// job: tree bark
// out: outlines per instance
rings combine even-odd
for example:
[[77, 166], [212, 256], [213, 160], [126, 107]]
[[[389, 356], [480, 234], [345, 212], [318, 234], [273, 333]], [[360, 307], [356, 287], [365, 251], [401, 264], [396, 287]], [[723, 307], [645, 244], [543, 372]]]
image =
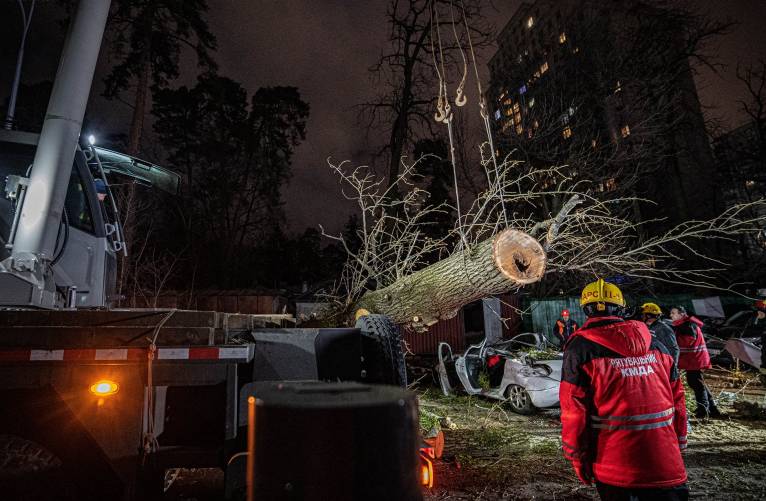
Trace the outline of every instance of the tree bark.
[[146, 111], [146, 104], [149, 92], [149, 79], [151, 71], [151, 64], [147, 55], [141, 69], [137, 83], [134, 105], [128, 141], [128, 154], [135, 156], [139, 154], [144, 122]]
[[466, 304], [491, 295], [504, 293], [515, 287], [539, 281], [545, 272], [546, 254], [539, 242], [527, 234], [513, 229], [506, 229], [493, 237], [403, 278], [384, 288], [366, 293], [355, 306], [355, 310], [363, 309], [373, 313], [387, 314], [397, 323], [403, 323], [419, 326], [428, 326], [441, 319], [451, 318]]

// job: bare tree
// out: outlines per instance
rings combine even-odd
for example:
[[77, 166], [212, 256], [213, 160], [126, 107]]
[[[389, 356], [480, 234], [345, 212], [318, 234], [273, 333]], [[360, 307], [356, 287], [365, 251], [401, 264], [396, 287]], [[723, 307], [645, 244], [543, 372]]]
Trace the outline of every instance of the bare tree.
[[[492, 39], [492, 30], [481, 13], [480, 1], [466, 0], [458, 3], [444, 0], [391, 0], [386, 13], [389, 27], [388, 47], [370, 69], [371, 79], [381, 91], [371, 100], [358, 105], [361, 120], [370, 132], [383, 133], [388, 137], [378, 152], [387, 156], [387, 186], [394, 186], [399, 178], [402, 157], [417, 135], [426, 132], [433, 137], [433, 106], [439, 85], [434, 66], [440, 52], [447, 62], [467, 57], [463, 50], [468, 44], [462, 16], [471, 20], [470, 27], [473, 47], [478, 49], [489, 44]], [[464, 70], [460, 93], [465, 83], [466, 74]], [[437, 23], [437, 19], [445, 24]]]
[[766, 162], [766, 60], [761, 59], [755, 63], [744, 67], [738, 67], [736, 72], [737, 78], [743, 85], [747, 91], [747, 99], [739, 101], [741, 109], [752, 122], [756, 136], [747, 153], [751, 160], [758, 163], [763, 167]]
[[[349, 260], [336, 290], [330, 297], [333, 306], [324, 314], [337, 322], [345, 320], [358, 309], [390, 315], [394, 320], [420, 328], [455, 314], [460, 307], [475, 299], [509, 291], [540, 280], [547, 274], [566, 274], [584, 276], [603, 276], [616, 273], [640, 279], [648, 279], [706, 288], [718, 288], [717, 277], [727, 264], [704, 251], [716, 240], [730, 241], [739, 235], [755, 233], [766, 218], [751, 209], [764, 202], [735, 206], [712, 220], [684, 222], [659, 235], [649, 238], [641, 238], [641, 225], [654, 222], [635, 223], [625, 216], [624, 206], [632, 204], [636, 199], [624, 198], [604, 200], [593, 196], [588, 190], [589, 184], [569, 176], [567, 167], [528, 168], [515, 161], [507, 161], [500, 164], [487, 190], [479, 196], [449, 234], [440, 239], [422, 238], [429, 212], [447, 210], [446, 204], [429, 205], [427, 194], [418, 188], [412, 177], [418, 163], [406, 165], [396, 185], [404, 188], [401, 200], [393, 200], [387, 195], [385, 179], [376, 177], [365, 168], [346, 170], [346, 163], [330, 165], [349, 189], [345, 196], [358, 202], [362, 218], [358, 236], [362, 243], [358, 251], [349, 253]], [[545, 219], [538, 218], [523, 209], [552, 196], [566, 199], [558, 212]], [[685, 266], [682, 252], [694, 254], [704, 266]], [[431, 265], [423, 257], [437, 248], [445, 257]], [[344, 236], [325, 235], [345, 245]], [[492, 168], [490, 159], [484, 159], [484, 168]], [[558, 179], [556, 184], [541, 180]]]

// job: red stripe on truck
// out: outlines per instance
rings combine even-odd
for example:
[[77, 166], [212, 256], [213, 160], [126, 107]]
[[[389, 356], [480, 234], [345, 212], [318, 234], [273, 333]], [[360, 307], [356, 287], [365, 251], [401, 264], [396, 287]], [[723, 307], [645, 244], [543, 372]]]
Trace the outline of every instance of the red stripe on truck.
[[219, 349], [216, 347], [196, 347], [189, 349], [188, 358], [197, 360], [200, 359], [219, 359]]
[[6, 351], [0, 351], [0, 361], [30, 361], [30, 350], [8, 350]]
[[[45, 362], [58, 361], [70, 362], [87, 361], [144, 361], [148, 359], [148, 348], [106, 348], [104, 349], [60, 349], [56, 350], [22, 349], [0, 350], [0, 362], [32, 362], [41, 361]], [[203, 347], [157, 347], [155, 361], [170, 360], [248, 360], [250, 356], [250, 349], [246, 346], [207, 346]]]
[[66, 361], [95, 360], [96, 356], [96, 349], [74, 349], [72, 350], [64, 350], [63, 360]]

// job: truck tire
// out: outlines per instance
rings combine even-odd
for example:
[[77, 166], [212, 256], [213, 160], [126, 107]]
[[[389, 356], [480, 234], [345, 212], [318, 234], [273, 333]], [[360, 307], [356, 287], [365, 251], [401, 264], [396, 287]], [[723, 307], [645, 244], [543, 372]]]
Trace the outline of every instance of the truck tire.
[[4, 499], [8, 499], [28, 501], [40, 501], [52, 499], [61, 500], [78, 500], [79, 496], [75, 487], [68, 479], [61, 462], [55, 455], [36, 442], [14, 435], [0, 435], [0, 491]]
[[360, 317], [356, 322], [355, 327], [361, 329], [362, 341], [362, 351], [364, 359], [363, 366], [365, 371], [363, 382], [393, 385], [403, 387], [407, 386], [406, 366], [402, 349], [400, 329], [388, 316], [377, 314], [368, 314]]
[[60, 467], [62, 462], [52, 453], [35, 442], [13, 435], [0, 435], [0, 478], [5, 478], [28, 474], [37, 473]]

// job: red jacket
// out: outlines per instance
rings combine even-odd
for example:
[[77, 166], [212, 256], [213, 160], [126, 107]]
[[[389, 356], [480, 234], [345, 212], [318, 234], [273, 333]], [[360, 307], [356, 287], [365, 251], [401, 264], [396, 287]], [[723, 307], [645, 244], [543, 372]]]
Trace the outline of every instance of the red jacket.
[[582, 471], [592, 471], [594, 479], [613, 486], [643, 488], [678, 486], [686, 481], [686, 473], [680, 450], [686, 448], [686, 411], [682, 384], [672, 357], [664, 346], [652, 337], [644, 323], [613, 317], [589, 318], [570, 339], [565, 349], [560, 390], [562, 433], [562, 443], [566, 459], [571, 460], [579, 478], [588, 484], [590, 479]]
[[680, 352], [678, 367], [685, 370], [697, 370], [706, 369], [711, 367], [710, 358], [701, 329], [703, 322], [692, 316], [686, 316], [673, 322], [673, 326], [678, 344]]

